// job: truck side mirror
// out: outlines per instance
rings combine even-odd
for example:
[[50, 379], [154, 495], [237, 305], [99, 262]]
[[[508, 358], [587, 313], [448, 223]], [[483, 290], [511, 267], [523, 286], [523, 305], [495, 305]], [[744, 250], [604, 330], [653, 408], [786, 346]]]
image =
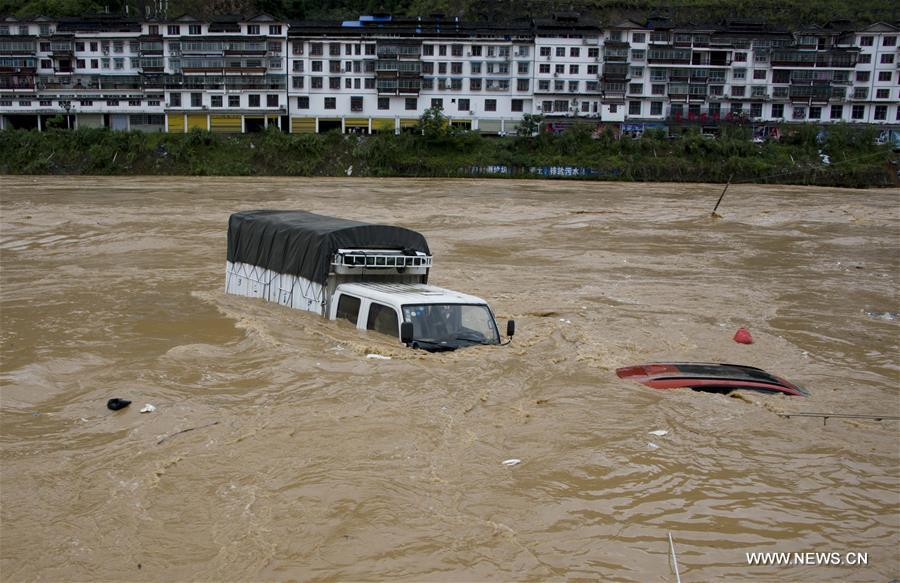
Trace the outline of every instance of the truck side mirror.
[[414, 327], [412, 322], [402, 322], [400, 328], [400, 336], [401, 342], [405, 344], [409, 344], [413, 341], [414, 333]]
[[507, 323], [507, 329], [506, 336], [511, 338], [515, 333], [515, 321], [510, 319]]

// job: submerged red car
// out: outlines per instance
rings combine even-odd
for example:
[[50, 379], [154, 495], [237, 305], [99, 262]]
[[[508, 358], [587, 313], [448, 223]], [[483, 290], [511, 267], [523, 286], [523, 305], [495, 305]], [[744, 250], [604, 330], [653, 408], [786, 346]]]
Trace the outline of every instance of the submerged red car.
[[653, 363], [642, 365], [620, 368], [615, 371], [619, 378], [633, 380], [655, 389], [689, 388], [700, 391], [726, 394], [734, 390], [752, 390], [770, 393], [781, 393], [793, 396], [809, 396], [809, 392], [805, 389], [759, 368], [730, 364], [700, 363]]

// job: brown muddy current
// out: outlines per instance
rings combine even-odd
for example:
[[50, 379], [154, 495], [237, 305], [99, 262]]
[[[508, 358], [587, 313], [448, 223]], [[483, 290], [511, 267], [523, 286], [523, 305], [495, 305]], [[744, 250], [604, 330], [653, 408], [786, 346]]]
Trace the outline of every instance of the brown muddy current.
[[[667, 535], [673, 534], [682, 581], [888, 581], [900, 574], [900, 422], [780, 417], [778, 413], [819, 412], [900, 415], [899, 322], [889, 314], [900, 311], [900, 192], [739, 185], [730, 188], [716, 221], [709, 216], [722, 185], [608, 184], [581, 182], [332, 179], [0, 178], [2, 270], [2, 420], [0, 574], [4, 581], [371, 580], [383, 581], [584, 580], [675, 581]], [[258, 208], [302, 209], [362, 220], [395, 223], [424, 232], [436, 257], [430, 282], [487, 298], [502, 321], [514, 317], [519, 330], [511, 345], [429, 355], [303, 312], [223, 293], [227, 217], [233, 211]], [[656, 360], [732, 362], [763, 367], [811, 390], [809, 399], [746, 393], [737, 397], [652, 389], [616, 378], [614, 368]], [[747, 566], [746, 552], [868, 552], [868, 566]], [[731, 339], [739, 325], [748, 325], [756, 343], [742, 346]], [[134, 401], [120, 412], [106, 410], [111, 396]]]

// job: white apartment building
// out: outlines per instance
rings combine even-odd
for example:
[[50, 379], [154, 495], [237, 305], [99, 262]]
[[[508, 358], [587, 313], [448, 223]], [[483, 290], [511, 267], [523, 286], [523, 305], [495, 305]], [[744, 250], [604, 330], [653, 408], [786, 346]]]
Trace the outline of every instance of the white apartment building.
[[199, 20], [187, 16], [165, 21], [143, 21], [106, 15], [79, 19], [0, 19], [0, 128], [88, 127], [177, 132], [199, 129], [217, 132], [252, 132], [275, 126], [285, 132], [398, 132], [414, 127], [425, 109], [440, 106], [451, 123], [490, 135], [514, 133], [525, 114], [541, 114], [551, 131], [562, 130], [578, 118], [636, 133], [650, 127], [713, 126], [723, 123], [775, 124], [849, 122], [900, 130], [900, 28], [893, 22], [854, 28], [844, 21], [789, 32], [746, 20], [717, 25], [680, 27], [661, 19], [599, 23], [572, 13], [557, 13], [551, 17], [504, 24], [463, 22], [456, 18], [369, 16], [341, 22], [281, 22], [267, 15]]

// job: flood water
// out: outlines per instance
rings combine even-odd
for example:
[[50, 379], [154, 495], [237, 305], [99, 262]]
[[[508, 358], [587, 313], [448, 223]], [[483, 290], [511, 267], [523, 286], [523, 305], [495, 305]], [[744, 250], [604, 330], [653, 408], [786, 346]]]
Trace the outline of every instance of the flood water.
[[[900, 422], [781, 417], [791, 411], [900, 415], [899, 322], [888, 315], [900, 311], [900, 192], [740, 185], [730, 187], [715, 221], [709, 217], [722, 185], [473, 180], [94, 178], [0, 176], [0, 374], [0, 577], [5, 581], [229, 581], [233, 580], [522, 581], [575, 580], [676, 581], [667, 538], [673, 534], [682, 581], [888, 581], [900, 574]], [[310, 314], [223, 293], [227, 218], [233, 211], [257, 208], [297, 209], [410, 227], [425, 233], [435, 257], [430, 282], [485, 297], [502, 320], [517, 320], [513, 344], [430, 355]], [[809, 399], [746, 393], [734, 396], [656, 390], [616, 378], [615, 367], [657, 361], [731, 362], [762, 367], [810, 390]], [[747, 552], [867, 552], [867, 566], [747, 566]], [[744, 346], [731, 340], [738, 326], [748, 326], [756, 343]], [[112, 396], [134, 401], [116, 413], [105, 407]], [[149, 402], [157, 411], [138, 413]]]

